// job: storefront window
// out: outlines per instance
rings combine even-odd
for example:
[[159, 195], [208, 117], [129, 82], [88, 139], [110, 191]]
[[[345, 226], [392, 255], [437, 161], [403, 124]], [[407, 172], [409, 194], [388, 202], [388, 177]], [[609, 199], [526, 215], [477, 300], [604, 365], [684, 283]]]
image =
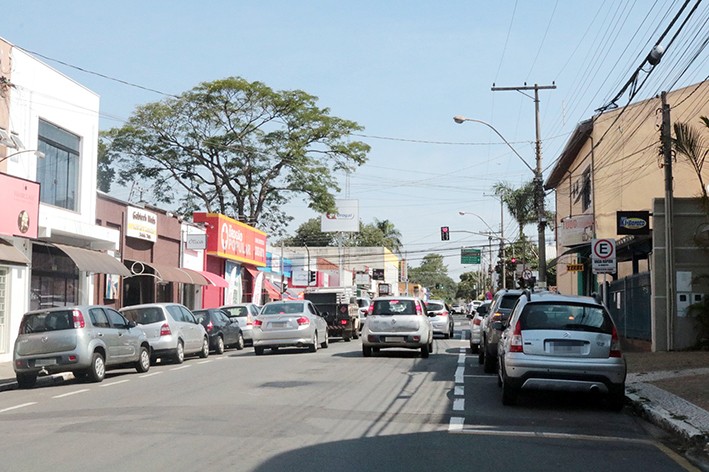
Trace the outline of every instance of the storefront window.
[[33, 249], [30, 306], [30, 310], [59, 306], [70, 306], [78, 303], [79, 272], [74, 262], [62, 252], [54, 247], [34, 244]]

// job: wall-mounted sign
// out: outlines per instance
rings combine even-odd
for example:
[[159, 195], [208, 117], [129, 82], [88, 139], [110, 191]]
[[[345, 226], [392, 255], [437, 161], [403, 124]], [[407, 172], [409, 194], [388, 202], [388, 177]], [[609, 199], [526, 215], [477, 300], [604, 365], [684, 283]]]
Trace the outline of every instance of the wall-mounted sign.
[[579, 244], [586, 243], [592, 239], [594, 234], [594, 219], [593, 215], [578, 215], [569, 217], [563, 218], [557, 230], [557, 237], [560, 245], [566, 247], [574, 246]]
[[650, 234], [650, 211], [616, 211], [616, 218], [617, 226], [616, 233], [620, 235], [646, 235]]
[[368, 273], [361, 272], [357, 272], [355, 275], [355, 284], [358, 285], [364, 285], [369, 286], [371, 285], [371, 281], [370, 276]]
[[321, 232], [359, 232], [359, 223], [358, 200], [336, 200], [336, 212], [321, 214]]
[[186, 249], [193, 250], [202, 250], [206, 249], [207, 239], [206, 234], [187, 234], [186, 236], [185, 245]]
[[391, 285], [386, 283], [381, 283], [379, 284], [378, 285], [378, 293], [383, 296], [386, 295], [390, 295], [391, 293]]
[[40, 187], [39, 183], [0, 173], [0, 200], [3, 206], [2, 215], [0, 219], [0, 234], [10, 236], [18, 236], [28, 238], [37, 238], [38, 234], [39, 199]]
[[570, 263], [566, 265], [568, 271], [583, 271], [584, 269], [584, 264], [580, 263]]
[[126, 236], [155, 242], [157, 239], [157, 214], [141, 208], [127, 206]]
[[374, 268], [376, 269], [372, 269], [372, 279], [375, 280], [385, 280], [385, 278], [384, 269], [378, 269]]
[[261, 267], [266, 266], [266, 249], [267, 237], [265, 233], [246, 224], [232, 219], [224, 215], [211, 213], [195, 212], [193, 216], [194, 221], [200, 223], [206, 223], [207, 245], [207, 254], [236, 261], [248, 263]]

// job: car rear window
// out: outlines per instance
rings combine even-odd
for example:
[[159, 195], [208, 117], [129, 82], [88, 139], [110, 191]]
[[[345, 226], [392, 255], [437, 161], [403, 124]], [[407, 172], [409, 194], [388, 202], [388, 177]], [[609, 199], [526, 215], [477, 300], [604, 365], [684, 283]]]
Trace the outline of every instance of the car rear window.
[[260, 315], [290, 314], [301, 313], [303, 312], [303, 303], [274, 303], [272, 304], [266, 304], [261, 311]]
[[23, 317], [20, 327], [20, 334], [26, 334], [36, 332], [41, 332], [74, 329], [73, 316], [73, 310], [63, 310], [50, 312], [27, 314]]
[[553, 304], [540, 304], [536, 303], [527, 305], [520, 316], [521, 329], [571, 330], [597, 332], [611, 335], [613, 325], [610, 317], [604, 309], [596, 306], [589, 305]]
[[160, 308], [152, 307], [145, 307], [147, 308], [142, 308], [122, 310], [121, 312], [128, 320], [133, 321], [138, 324], [148, 324], [165, 321], [165, 317], [163, 312]]
[[227, 313], [229, 317], [245, 317], [248, 315], [248, 311], [247, 307], [243, 306], [240, 306], [236, 307], [232, 307], [220, 308]]
[[427, 310], [430, 311], [437, 311], [442, 310], [446, 307], [441, 303], [433, 302], [428, 302], [426, 305]]
[[375, 300], [372, 315], [415, 315], [417, 314], [415, 301], [411, 300], [389, 299], [391, 300]]
[[209, 314], [207, 310], [197, 310], [192, 312], [194, 316], [198, 323], [203, 324], [209, 320]]
[[512, 309], [517, 301], [520, 295], [504, 295], [501, 300], [499, 308], [508, 309]]

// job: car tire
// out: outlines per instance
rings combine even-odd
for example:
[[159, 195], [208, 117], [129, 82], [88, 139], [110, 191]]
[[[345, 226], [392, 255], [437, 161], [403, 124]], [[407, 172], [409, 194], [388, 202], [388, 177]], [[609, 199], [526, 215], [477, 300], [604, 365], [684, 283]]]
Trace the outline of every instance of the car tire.
[[424, 358], [428, 358], [430, 354], [429, 347], [429, 345], [427, 344], [422, 346], [421, 347], [421, 357]]
[[209, 354], [209, 341], [207, 337], [204, 337], [203, 340], [202, 348], [199, 352], [198, 354], [200, 358], [207, 358]]
[[363, 346], [362, 349], [363, 357], [371, 357], [372, 355], [372, 348], [369, 346]]
[[215, 353], [220, 355], [224, 353], [225, 349], [224, 340], [221, 336], [218, 336], [216, 342]]
[[433, 353], [433, 342], [430, 342], [428, 345], [428, 347], [429, 353]]
[[619, 412], [623, 409], [625, 402], [625, 384], [617, 387], [612, 387], [609, 392], [607, 399], [609, 409], [613, 411]]
[[313, 336], [312, 342], [308, 347], [308, 351], [311, 352], [316, 352], [318, 349], [318, 336], [316, 331]]
[[511, 386], [507, 380], [506, 382], [503, 376], [502, 383], [502, 404], [506, 406], [511, 406], [516, 404], [519, 391], [518, 389]]
[[355, 340], [359, 339], [359, 329], [353, 329], [353, 336], [352, 336]]
[[351, 338], [349, 337], [343, 337], [343, 340], [346, 342], [350, 342], [351, 340]]
[[183, 364], [185, 355], [184, 350], [184, 346], [183, 341], [179, 340], [173, 356], [173, 362], [177, 364]]
[[254, 346], [254, 354], [258, 356], [263, 355], [264, 351], [264, 347], [258, 346]]
[[88, 377], [90, 381], [98, 383], [102, 382], [105, 376], [105, 363], [104, 358], [99, 352], [94, 352], [92, 356], [91, 365], [87, 371]]
[[486, 348], [486, 347], [483, 341], [480, 346], [478, 350], [478, 364], [481, 365], [484, 363]]
[[329, 347], [329, 339], [326, 333], [325, 338], [325, 339], [320, 345], [320, 347], [324, 349]]
[[16, 379], [18, 386], [18, 388], [23, 389], [28, 389], [33, 387], [36, 383], [37, 376], [34, 374], [21, 374], [16, 374]]
[[73, 371], [72, 373], [75, 379], [82, 381], [87, 379], [88, 375], [86, 371]]
[[136, 363], [135, 368], [138, 373], [143, 373], [148, 372], [151, 364], [151, 360], [149, 351], [147, 347], [141, 346], [138, 360]]
[[485, 374], [486, 373], [494, 373], [496, 369], [496, 359], [488, 353], [486, 351], [484, 358], [483, 365]]
[[238, 335], [237, 341], [235, 345], [233, 346], [238, 350], [243, 350], [245, 346], [245, 342], [244, 340], [243, 333], [240, 332]]
[[471, 343], [470, 347], [472, 355], [473, 354], [478, 354], [480, 350], [480, 345], [478, 344], [473, 344]]

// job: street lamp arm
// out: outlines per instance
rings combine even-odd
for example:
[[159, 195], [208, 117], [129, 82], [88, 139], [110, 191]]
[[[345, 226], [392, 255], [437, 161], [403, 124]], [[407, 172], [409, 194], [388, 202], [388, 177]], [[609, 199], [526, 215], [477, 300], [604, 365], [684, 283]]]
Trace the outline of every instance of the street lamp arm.
[[459, 211], [458, 214], [462, 216], [467, 215], [471, 215], [475, 216], [482, 221], [489, 230], [494, 233], [499, 233], [499, 231], [496, 231], [490, 227], [488, 223], [481, 217], [475, 213], [471, 212], [463, 211]]
[[484, 121], [475, 119], [468, 118], [458, 115], [453, 118], [456, 123], [461, 124], [466, 121], [471, 122], [479, 123], [484, 125], [488, 127], [496, 133], [503, 141], [517, 156], [533, 174], [537, 175], [537, 171], [529, 165], [526, 161], [517, 151], [505, 138], [497, 129], [490, 124]]
[[0, 162], [2, 162], [6, 160], [19, 154], [31, 152], [35, 153], [35, 155], [39, 158], [44, 158], [45, 154], [42, 152], [38, 150], [20, 150], [22, 151], [15, 152], [4, 157], [0, 158]]

